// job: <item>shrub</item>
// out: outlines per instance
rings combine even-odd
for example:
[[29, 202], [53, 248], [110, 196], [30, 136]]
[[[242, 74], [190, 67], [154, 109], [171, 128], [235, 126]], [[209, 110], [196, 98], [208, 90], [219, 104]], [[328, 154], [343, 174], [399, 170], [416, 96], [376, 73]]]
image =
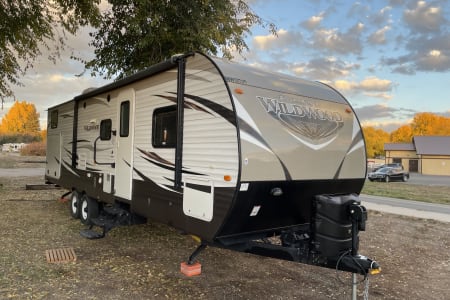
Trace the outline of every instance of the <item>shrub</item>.
[[43, 140], [41, 135], [20, 134], [16, 133], [4, 133], [0, 134], [0, 144], [11, 143], [27, 143], [38, 142]]
[[21, 150], [21, 155], [26, 156], [45, 156], [46, 154], [46, 143], [44, 142], [34, 142], [24, 146]]

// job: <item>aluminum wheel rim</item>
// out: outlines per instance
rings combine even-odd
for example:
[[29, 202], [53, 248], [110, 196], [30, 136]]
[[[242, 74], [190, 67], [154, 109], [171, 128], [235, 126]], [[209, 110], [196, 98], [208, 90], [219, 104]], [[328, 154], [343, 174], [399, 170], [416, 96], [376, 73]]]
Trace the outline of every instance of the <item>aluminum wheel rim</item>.
[[87, 210], [87, 201], [83, 201], [82, 203], [82, 207], [81, 211], [82, 217], [84, 220], [87, 220], [88, 213]]
[[77, 208], [78, 200], [76, 196], [75, 195], [72, 199], [71, 204], [71, 206], [73, 214], [76, 214], [77, 212]]

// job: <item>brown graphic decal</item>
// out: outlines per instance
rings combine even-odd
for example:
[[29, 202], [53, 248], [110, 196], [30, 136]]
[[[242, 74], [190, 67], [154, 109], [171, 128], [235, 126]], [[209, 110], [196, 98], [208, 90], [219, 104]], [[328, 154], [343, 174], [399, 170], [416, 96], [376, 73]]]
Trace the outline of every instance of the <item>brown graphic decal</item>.
[[256, 97], [267, 113], [282, 123], [295, 138], [314, 149], [319, 149], [329, 144], [336, 136], [339, 130], [343, 125], [343, 118], [339, 112], [325, 109], [318, 106], [311, 101], [303, 100], [279, 99], [275, 99], [267, 97], [258, 96]]

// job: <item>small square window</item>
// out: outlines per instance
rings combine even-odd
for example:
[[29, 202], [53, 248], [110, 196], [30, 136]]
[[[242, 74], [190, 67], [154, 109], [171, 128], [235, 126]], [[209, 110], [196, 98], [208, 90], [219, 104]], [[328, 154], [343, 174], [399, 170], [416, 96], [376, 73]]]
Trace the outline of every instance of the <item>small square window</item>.
[[166, 107], [160, 108], [154, 110], [153, 117], [153, 128], [152, 143], [153, 147], [158, 148], [173, 148], [176, 146], [177, 130], [176, 122], [177, 114], [176, 106], [170, 106]]
[[58, 110], [54, 110], [51, 112], [50, 125], [51, 129], [53, 129], [57, 128], [58, 124]]
[[110, 140], [111, 138], [112, 127], [112, 123], [111, 119], [105, 119], [101, 121], [100, 126], [100, 140]]

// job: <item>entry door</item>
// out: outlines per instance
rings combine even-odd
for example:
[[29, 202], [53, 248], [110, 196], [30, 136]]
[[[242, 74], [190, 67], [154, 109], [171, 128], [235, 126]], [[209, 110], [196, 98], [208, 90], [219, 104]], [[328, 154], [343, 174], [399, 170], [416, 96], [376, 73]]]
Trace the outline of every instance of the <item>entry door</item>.
[[416, 159], [413, 159], [409, 160], [409, 172], [418, 172], [418, 160]]
[[116, 151], [115, 178], [114, 183], [116, 196], [125, 199], [131, 200], [132, 190], [132, 180], [133, 158], [134, 106], [134, 90], [130, 89], [124, 91], [119, 94], [116, 139]]

